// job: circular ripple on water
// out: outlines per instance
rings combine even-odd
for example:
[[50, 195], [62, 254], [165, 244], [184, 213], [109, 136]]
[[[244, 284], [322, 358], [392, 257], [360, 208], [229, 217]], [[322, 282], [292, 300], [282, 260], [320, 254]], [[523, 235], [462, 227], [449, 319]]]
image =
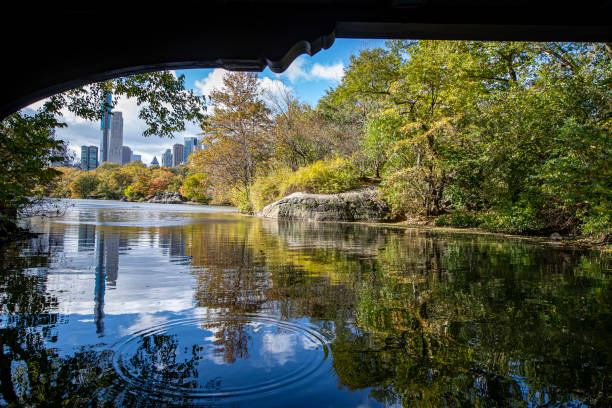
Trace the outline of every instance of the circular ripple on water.
[[115, 344], [114, 367], [117, 372], [130, 386], [153, 395], [186, 398], [207, 398], [241, 396], [271, 391], [306, 380], [314, 374], [328, 357], [328, 337], [317, 328], [260, 316], [241, 315], [237, 317], [201, 318], [175, 320], [137, 332]]

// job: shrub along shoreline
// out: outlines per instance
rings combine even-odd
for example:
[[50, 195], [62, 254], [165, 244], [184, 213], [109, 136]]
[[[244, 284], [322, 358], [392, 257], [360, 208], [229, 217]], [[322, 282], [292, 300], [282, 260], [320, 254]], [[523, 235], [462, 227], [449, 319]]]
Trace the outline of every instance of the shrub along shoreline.
[[[45, 193], [52, 198], [82, 198], [109, 199], [142, 202], [158, 193], [178, 191], [190, 200], [185, 204], [208, 205], [234, 205], [228, 201], [220, 202], [213, 198], [206, 176], [184, 167], [174, 168], [146, 168], [143, 164], [136, 162], [121, 166], [107, 162], [94, 171], [82, 171], [70, 168], [58, 168], [62, 175]], [[338, 158], [328, 161], [318, 161], [293, 172], [287, 168], [255, 179], [251, 189], [252, 211], [241, 211], [244, 216], [255, 216], [265, 206], [296, 192], [323, 194], [336, 194], [365, 187], [378, 187], [381, 199], [380, 180], [364, 177], [347, 159]], [[535, 243], [544, 243], [564, 246], [610, 250], [610, 245], [604, 240], [584, 235], [565, 235], [551, 240], [550, 235], [558, 231], [535, 231], [518, 230], [506, 219], [491, 212], [484, 213], [455, 210], [436, 216], [416, 216], [406, 220], [390, 219], [385, 222], [371, 222], [353, 221], [358, 223], [387, 228], [415, 228], [442, 231], [486, 234], [525, 239]], [[348, 222], [344, 221], [320, 221], [325, 222]]]

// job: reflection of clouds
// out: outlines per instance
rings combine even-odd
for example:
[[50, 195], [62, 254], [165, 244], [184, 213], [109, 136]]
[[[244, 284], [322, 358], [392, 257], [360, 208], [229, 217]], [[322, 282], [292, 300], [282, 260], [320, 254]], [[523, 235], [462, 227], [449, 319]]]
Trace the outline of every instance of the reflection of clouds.
[[306, 350], [313, 350], [317, 349], [320, 344], [313, 341], [306, 337], [301, 337], [302, 344], [302, 348]]
[[[223, 354], [216, 352], [216, 349], [214, 345], [219, 339], [220, 330], [215, 327], [207, 327], [207, 331], [212, 334], [211, 335], [202, 339], [207, 343], [206, 348], [206, 352], [201, 356], [202, 358], [210, 361], [216, 365], [223, 365], [227, 364], [223, 358]], [[196, 315], [199, 313], [195, 313]]]
[[264, 353], [271, 354], [271, 357], [281, 366], [292, 360], [295, 354], [297, 342], [295, 334], [287, 334], [281, 333], [277, 334], [271, 333], [266, 333], [262, 338], [262, 352]]
[[164, 316], [158, 316], [147, 313], [139, 314], [136, 320], [128, 327], [120, 326], [118, 330], [121, 336], [126, 336], [135, 332], [151, 328], [151, 327], [160, 325], [168, 320], [168, 318]]
[[226, 365], [228, 364], [224, 361], [224, 357], [223, 354], [216, 353], [214, 347], [209, 347], [205, 354], [204, 353], [201, 357], [206, 360], [210, 361], [216, 365]]
[[[125, 273], [122, 277], [121, 284], [105, 294], [104, 315], [142, 314], [168, 311], [173, 312], [180, 312], [190, 309], [193, 305], [193, 285], [189, 279], [177, 281], [175, 285], [170, 285], [165, 278], [152, 273], [146, 273]], [[90, 315], [94, 305], [92, 293], [95, 275], [90, 272], [88, 273], [72, 274], [73, 279], [67, 279], [61, 275], [50, 275], [48, 279], [47, 291], [59, 299], [58, 312], [64, 314], [71, 314]], [[150, 287], [143, 286], [143, 282], [149, 283]], [[162, 284], [166, 284], [165, 288]]]

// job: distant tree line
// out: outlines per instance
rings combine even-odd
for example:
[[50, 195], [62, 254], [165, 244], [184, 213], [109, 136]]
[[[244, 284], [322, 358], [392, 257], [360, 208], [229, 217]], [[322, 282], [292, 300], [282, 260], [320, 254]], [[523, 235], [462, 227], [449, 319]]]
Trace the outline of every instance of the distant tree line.
[[172, 168], [155, 166], [147, 167], [141, 162], [135, 161], [122, 166], [116, 163], [104, 163], [94, 170], [86, 171], [64, 167], [56, 168], [62, 175], [46, 186], [41, 186], [37, 194], [44, 197], [63, 198], [90, 198], [116, 200], [121, 199], [127, 199], [131, 201], [140, 201], [163, 192], [179, 192], [187, 198], [203, 203], [207, 203], [212, 199], [207, 190], [208, 186], [206, 176], [201, 173], [190, 173], [187, 168], [180, 166]]

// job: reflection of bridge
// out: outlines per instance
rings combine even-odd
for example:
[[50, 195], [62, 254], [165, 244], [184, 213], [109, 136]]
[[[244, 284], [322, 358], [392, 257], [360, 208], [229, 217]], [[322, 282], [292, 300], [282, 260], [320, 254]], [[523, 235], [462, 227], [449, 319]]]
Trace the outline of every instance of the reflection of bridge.
[[[299, 55], [305, 53], [312, 55], [332, 45], [335, 38], [373, 38], [568, 41], [612, 41], [612, 3], [605, 0], [585, 0], [580, 2], [509, 0], [483, 1], [461, 0], [294, 0], [290, 2], [279, 0], [233, 0], [209, 2], [191, 2], [183, 7], [157, 9], [126, 5], [110, 19], [98, 10], [97, 4], [79, 3], [78, 7], [55, 4], [36, 8], [12, 5], [5, 13], [7, 17], [0, 27], [0, 33], [4, 39], [3, 54], [7, 61], [0, 99], [0, 118], [44, 97], [89, 83], [130, 74], [164, 69], [209, 68], [223, 67], [229, 69], [261, 71], [267, 66], [274, 72], [282, 72]], [[45, 41], [31, 41], [30, 38], [47, 39], [61, 45], [61, 56]], [[113, 32], [120, 40], [107, 47], [107, 32]], [[28, 26], [28, 36], [14, 36]]]

